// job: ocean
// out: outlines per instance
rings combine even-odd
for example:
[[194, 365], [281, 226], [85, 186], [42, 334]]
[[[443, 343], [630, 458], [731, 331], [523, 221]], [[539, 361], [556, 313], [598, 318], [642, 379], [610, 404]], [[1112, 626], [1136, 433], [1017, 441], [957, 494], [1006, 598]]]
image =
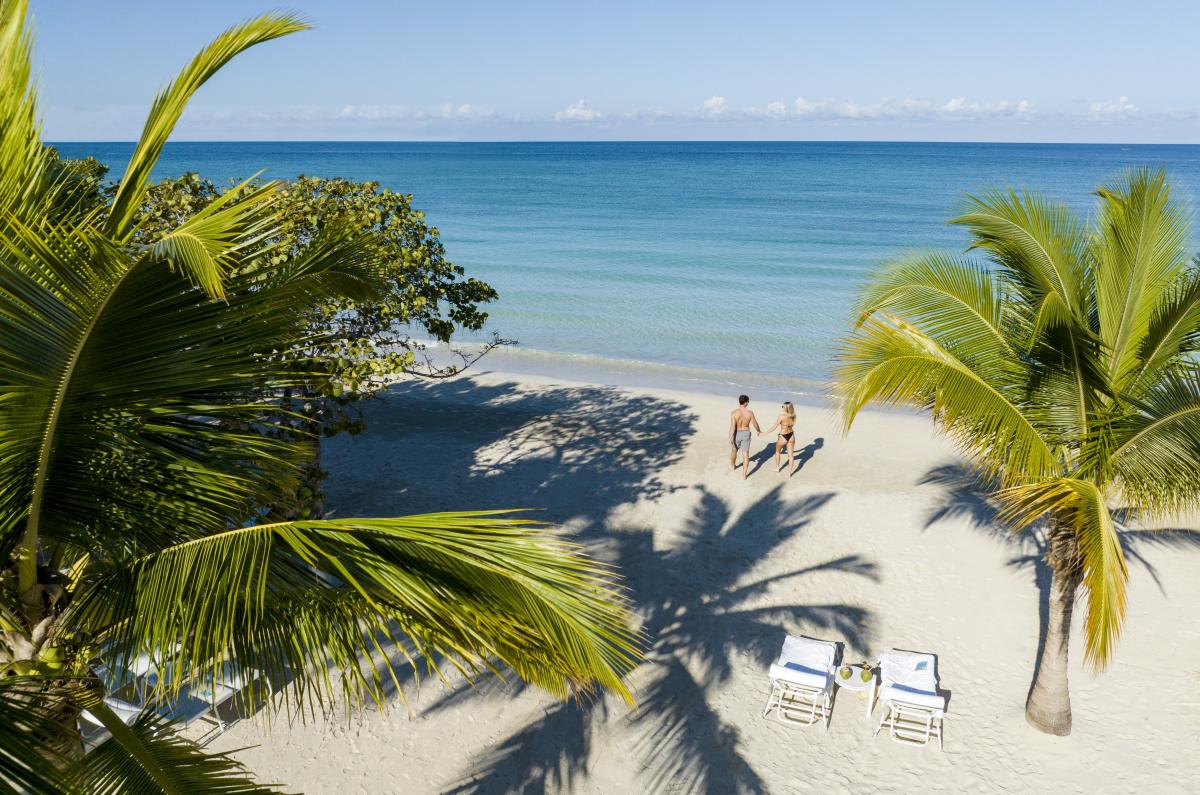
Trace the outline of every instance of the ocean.
[[[498, 289], [501, 298], [490, 308], [490, 328], [521, 345], [492, 359], [495, 367], [628, 384], [683, 384], [724, 391], [750, 387], [813, 396], [829, 373], [833, 345], [849, 326], [854, 291], [881, 262], [905, 252], [936, 247], [961, 252], [967, 243], [963, 231], [945, 224], [969, 193], [1007, 186], [1036, 190], [1090, 213], [1095, 188], [1127, 167], [1145, 165], [1169, 169], [1180, 197], [1191, 206], [1200, 182], [1200, 146], [816, 142], [550, 143], [184, 142], [168, 144], [154, 175], [157, 179], [193, 170], [222, 184], [265, 170], [265, 177], [285, 179], [301, 174], [372, 180], [414, 196], [414, 203], [439, 229], [450, 259]], [[119, 176], [133, 148], [130, 143], [59, 143], [64, 157], [96, 156]]]

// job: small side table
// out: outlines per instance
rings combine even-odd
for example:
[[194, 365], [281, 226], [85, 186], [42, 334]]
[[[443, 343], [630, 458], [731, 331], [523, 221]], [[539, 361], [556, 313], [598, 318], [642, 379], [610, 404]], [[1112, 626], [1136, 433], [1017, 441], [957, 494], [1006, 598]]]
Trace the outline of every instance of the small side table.
[[870, 668], [865, 669], [871, 672], [871, 677], [864, 682], [862, 675], [864, 668], [861, 664], [849, 666], [851, 674], [848, 679], [842, 677], [843, 669], [847, 666], [839, 666], [834, 672], [834, 680], [838, 687], [842, 689], [857, 692], [868, 692], [866, 716], [870, 719], [874, 701], [874, 687], [877, 677]]

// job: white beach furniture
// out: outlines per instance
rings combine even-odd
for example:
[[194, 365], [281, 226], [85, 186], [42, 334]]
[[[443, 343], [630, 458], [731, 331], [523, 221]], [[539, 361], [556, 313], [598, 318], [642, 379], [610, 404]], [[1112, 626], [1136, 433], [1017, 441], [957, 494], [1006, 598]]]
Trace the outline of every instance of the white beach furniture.
[[869, 721], [874, 705], [875, 687], [878, 677], [871, 671], [871, 678], [867, 681], [863, 681], [862, 674], [863, 670], [872, 670], [861, 665], [846, 666], [850, 669], [850, 678], [842, 678], [840, 665], [834, 680], [838, 689], [854, 692], [866, 693], [866, 716]]
[[[879, 699], [883, 702], [884, 711], [879, 724], [873, 733], [874, 737], [886, 727], [894, 740], [901, 743], [922, 746], [927, 745], [931, 738], [936, 738], [941, 749], [943, 742], [942, 726], [946, 704], [945, 697], [939, 694], [935, 655], [893, 649], [882, 654], [879, 659], [880, 674], [876, 679]], [[877, 694], [873, 691], [870, 704], [872, 708]]]
[[827, 731], [831, 717], [832, 696], [837, 647], [836, 643], [789, 635], [785, 638], [778, 661], [770, 666], [771, 691], [762, 715], [765, 719], [773, 710], [777, 719], [783, 723], [808, 726], [823, 720]]
[[[125, 664], [97, 662], [92, 665], [92, 671], [102, 682], [106, 694], [103, 699], [106, 706], [126, 725], [132, 725], [142, 710], [148, 707], [147, 677], [155, 675], [156, 665], [149, 654], [141, 654], [123, 662]], [[111, 733], [94, 714], [85, 709], [81, 711], [77, 726], [86, 751], [90, 751], [109, 737]], [[121, 694], [128, 694], [132, 700], [124, 699]]]
[[[160, 665], [146, 655], [139, 655], [124, 665], [93, 664], [92, 669], [105, 685], [104, 703], [127, 725], [132, 725], [142, 710], [156, 711], [160, 716], [188, 727], [200, 720], [212, 726], [196, 740], [203, 745], [227, 729], [228, 725], [218, 710], [252, 685], [266, 687], [268, 696], [273, 695], [271, 683], [256, 672], [241, 669], [232, 662], [226, 662], [216, 674], [215, 679], [201, 677], [182, 686], [177, 696], [169, 698], [159, 692], [159, 686], [173, 674], [171, 664]], [[109, 737], [109, 732], [96, 716], [84, 709], [79, 719], [79, 729], [88, 752]], [[125, 700], [117, 694], [130, 691], [134, 701]]]
[[270, 682], [253, 671], [240, 670], [232, 662], [226, 662], [214, 680], [204, 676], [183, 686], [176, 698], [161, 704], [159, 711], [168, 720], [179, 722], [187, 728], [198, 722], [208, 723], [211, 727], [196, 739], [197, 744], [204, 745], [227, 730], [229, 724], [220, 716], [219, 708], [245, 692], [248, 687], [262, 685], [267, 688], [268, 693], [272, 692]]
[[[77, 725], [84, 747], [85, 752], [89, 752], [111, 736], [109, 731], [93, 713], [85, 709], [80, 713]], [[112, 696], [105, 696], [102, 701], [125, 725], [132, 725], [144, 707]]]

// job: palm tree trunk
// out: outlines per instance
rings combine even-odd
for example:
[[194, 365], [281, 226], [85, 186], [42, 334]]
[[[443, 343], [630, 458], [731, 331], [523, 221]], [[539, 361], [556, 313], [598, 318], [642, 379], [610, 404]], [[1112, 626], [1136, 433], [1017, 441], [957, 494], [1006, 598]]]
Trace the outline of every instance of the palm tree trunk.
[[1069, 735], [1073, 726], [1068, 683], [1068, 651], [1075, 600], [1080, 578], [1077, 568], [1061, 558], [1056, 561], [1053, 547], [1059, 545], [1052, 542], [1051, 558], [1052, 576], [1049, 596], [1048, 615], [1045, 638], [1035, 672], [1033, 685], [1030, 691], [1025, 712], [1027, 721], [1037, 729], [1046, 733], [1061, 736]]

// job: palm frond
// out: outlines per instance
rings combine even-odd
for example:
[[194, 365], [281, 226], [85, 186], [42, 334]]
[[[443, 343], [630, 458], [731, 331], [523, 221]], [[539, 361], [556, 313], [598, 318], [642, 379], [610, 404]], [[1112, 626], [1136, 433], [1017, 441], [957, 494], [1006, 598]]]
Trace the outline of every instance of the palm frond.
[[969, 261], [932, 252], [908, 256], [889, 264], [874, 274], [862, 291], [857, 301], [858, 325], [877, 312], [903, 317], [945, 347], [953, 349], [962, 358], [1003, 356], [1013, 357], [1018, 355], [1003, 324], [1003, 297], [998, 284], [986, 267]]
[[0, 170], [0, 219], [15, 216], [30, 224], [48, 202], [38, 194], [43, 190], [49, 155], [41, 141], [35, 90], [32, 77], [32, 34], [27, 24], [28, 0], [9, 0], [0, 4], [0, 163], [5, 164]]
[[1036, 315], [1041, 317], [1042, 327], [1082, 321], [1085, 316], [1084, 304], [1088, 275], [1085, 263], [1087, 239], [1075, 216], [1066, 205], [1051, 202], [1036, 194], [1019, 195], [1013, 189], [968, 198], [966, 211], [950, 222], [967, 227], [972, 239], [972, 247], [988, 252], [1028, 297]]
[[20, 568], [20, 592], [28, 589], [32, 574], [30, 552], [34, 549], [40, 531], [46, 484], [58, 440], [57, 429], [69, 401], [67, 393], [95, 318], [105, 305], [111, 288], [119, 283], [124, 263], [121, 255], [110, 247], [93, 248], [88, 234], [44, 224], [38, 230], [23, 225], [14, 217], [0, 232], [0, 249], [6, 253], [6, 268], [0, 270], [0, 337], [7, 342], [0, 354], [0, 390], [7, 398], [0, 402], [0, 456], [6, 463], [0, 474], [0, 553], [7, 555], [22, 536], [25, 553]]
[[1121, 391], [1140, 396], [1169, 370], [1173, 364], [1200, 349], [1200, 267], [1194, 263], [1188, 271], [1181, 274], [1168, 289], [1164, 290], [1151, 316], [1145, 332], [1140, 339], [1136, 355], [1136, 369], [1120, 382]]
[[64, 726], [63, 717], [56, 708], [63, 703], [62, 694], [58, 693], [53, 683], [38, 677], [9, 675], [0, 678], [0, 791], [16, 793], [44, 793], [48, 795], [66, 795], [76, 791], [69, 781], [65, 780], [62, 771], [68, 760], [60, 749], [71, 743], [78, 744], [79, 740], [72, 727]]
[[1052, 444], [1026, 415], [1020, 403], [1020, 393], [1011, 391], [1010, 384], [1022, 380], [1012, 377], [1001, 368], [1021, 366], [1011, 360], [964, 362], [906, 321], [889, 317], [887, 322], [872, 318], [841, 343], [835, 371], [834, 391], [840, 400], [844, 424], [848, 430], [858, 412], [870, 401], [929, 410], [936, 424], [988, 475], [1004, 480], [1024, 478], [1032, 473], [1044, 475], [1057, 471], [1057, 456]]
[[1165, 294], [1184, 273], [1189, 261], [1188, 247], [1190, 232], [1188, 217], [1171, 198], [1165, 172], [1138, 168], [1098, 190], [1101, 202], [1097, 233], [1093, 242], [1096, 282], [1096, 303], [1100, 334], [1104, 341], [1110, 381], [1123, 385], [1129, 373], [1138, 371], [1143, 344]]
[[112, 736], [67, 769], [67, 777], [78, 783], [80, 790], [97, 795], [188, 795], [199, 792], [232, 795], [265, 795], [279, 790], [255, 783], [247, 770], [227, 753], [209, 753], [179, 735], [169, 723], [152, 711], [142, 712], [132, 725], [126, 725], [97, 696], [83, 699], [83, 705], [106, 726]]
[[1049, 201], [1036, 194], [1019, 195], [1010, 189], [968, 198], [966, 212], [950, 222], [966, 227], [972, 239], [972, 248], [988, 252], [1020, 299], [1010, 302], [1017, 324], [1029, 331], [1023, 346], [1042, 358], [1066, 357], [1070, 365], [1060, 369], [1070, 374], [1071, 393], [1065, 405], [1072, 408], [1074, 428], [1084, 434], [1098, 398], [1097, 388], [1103, 384], [1099, 342], [1087, 302], [1095, 292], [1086, 234], [1075, 216], [1066, 205]]
[[309, 26], [294, 15], [273, 13], [250, 19], [223, 32], [195, 56], [173, 81], [156, 96], [139, 140], [116, 193], [105, 229], [106, 234], [123, 241], [132, 233], [134, 217], [140, 208], [150, 176], [165, 143], [192, 96], [207, 80], [234, 57], [252, 46], [305, 29]]
[[134, 259], [97, 237], [22, 230], [9, 261], [19, 266], [0, 272], [0, 305], [10, 295], [14, 312], [0, 312], [0, 334], [11, 343], [0, 357], [0, 450], [8, 463], [0, 473], [0, 524], [6, 549], [47, 529], [53, 537], [86, 550], [157, 537], [169, 545], [189, 534], [226, 529], [230, 520], [270, 501], [295, 480], [308, 448], [274, 433], [281, 418], [269, 419], [268, 403], [275, 391], [324, 378], [317, 363], [280, 355], [309, 340], [305, 311], [329, 292], [366, 296], [375, 284], [373, 250], [362, 234], [332, 225], [298, 257], [281, 268], [246, 269], [225, 278], [226, 300], [211, 300], [154, 260]]
[[[370, 680], [380, 667], [393, 680], [395, 662], [378, 646], [379, 638], [408, 644], [428, 661], [445, 654], [473, 668], [496, 661], [558, 696], [587, 694], [599, 687], [631, 697], [621, 678], [637, 663], [639, 639], [615, 573], [536, 523], [491, 512], [429, 514], [388, 519], [354, 519], [279, 523], [241, 528], [184, 542], [148, 555], [102, 577], [76, 596], [70, 626], [107, 634], [118, 647], [129, 651], [170, 648], [183, 642], [170, 687], [183, 688], [188, 673], [219, 678], [229, 665], [287, 679], [301, 672], [320, 683], [322, 700], [336, 694], [324, 674], [331, 661], [341, 673], [344, 695], [380, 700], [384, 682]], [[363, 675], [358, 666], [369, 662], [372, 673]]]
[[186, 276], [212, 298], [226, 298], [225, 282], [237, 261], [237, 255], [260, 243], [274, 232], [279, 220], [274, 211], [275, 182], [251, 188], [254, 177], [226, 192], [180, 225], [155, 241], [149, 248], [149, 256], [164, 261]]
[[1160, 379], [1153, 389], [1138, 402], [1137, 407], [1112, 423], [1113, 449], [1108, 451], [1104, 461], [1119, 478], [1125, 497], [1147, 514], [1164, 515], [1200, 507], [1200, 383], [1195, 372], [1183, 371]]
[[1110, 661], [1126, 612], [1128, 570], [1119, 536], [1103, 491], [1093, 482], [1071, 478], [1049, 478], [1032, 483], [1003, 489], [997, 494], [1002, 507], [1000, 519], [1019, 530], [1040, 521], [1066, 518], [1075, 534], [1083, 570], [1082, 580], [1087, 590], [1087, 613], [1085, 621], [1085, 657], [1095, 669], [1101, 669]]

